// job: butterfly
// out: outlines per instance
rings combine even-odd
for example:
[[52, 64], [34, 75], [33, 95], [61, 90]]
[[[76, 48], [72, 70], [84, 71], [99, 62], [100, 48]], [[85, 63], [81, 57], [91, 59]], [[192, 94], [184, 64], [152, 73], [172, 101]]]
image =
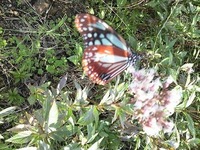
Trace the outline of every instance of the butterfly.
[[89, 78], [91, 80], [95, 83], [102, 85], [104, 85], [114, 78], [131, 65], [135, 64], [139, 57], [136, 53], [132, 52], [131, 49], [123, 38], [113, 29], [106, 23], [102, 20], [90, 14], [83, 13], [76, 15], [75, 20], [75, 25], [77, 29], [83, 37], [84, 43], [85, 48], [82, 61], [83, 70]]

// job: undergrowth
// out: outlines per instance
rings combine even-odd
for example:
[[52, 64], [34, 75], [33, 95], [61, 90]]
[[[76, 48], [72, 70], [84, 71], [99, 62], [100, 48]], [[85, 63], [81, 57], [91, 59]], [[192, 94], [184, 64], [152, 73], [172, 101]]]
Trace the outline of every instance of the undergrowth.
[[[198, 149], [200, 142], [199, 114], [200, 98], [199, 76], [200, 52], [200, 17], [199, 13], [200, 9], [198, 0], [186, 1], [179, 0], [173, 1], [164, 0], [136, 1], [129, 2], [125, 0], [109, 1], [96, 1], [81, 3], [81, 1], [70, 1], [69, 3], [62, 1], [52, 2], [47, 10], [41, 14], [34, 9], [32, 2], [18, 0], [16, 3], [12, 3], [12, 12], [7, 8], [9, 3], [4, 0], [1, 5], [2, 12], [0, 17], [2, 17], [0, 32], [0, 102], [1, 136], [0, 149], [92, 149], [170, 149]], [[83, 74], [81, 63], [82, 55], [84, 51], [82, 39], [79, 34], [74, 25], [74, 19], [76, 14], [83, 12], [93, 14], [102, 19], [116, 30], [129, 44], [134, 51], [145, 56], [140, 63], [140, 68], [154, 68], [158, 71], [158, 75], [161, 79], [171, 76], [174, 82], [171, 88], [177, 86], [182, 89], [182, 99], [176, 108], [174, 113], [170, 118], [176, 124], [170, 134], [160, 132], [159, 136], [149, 136], [144, 132], [140, 123], [132, 117], [135, 112], [132, 101], [133, 95], [129, 93], [131, 82], [131, 75], [125, 72], [109, 83], [105, 86], [95, 85]], [[57, 13], [49, 11], [55, 9]]]

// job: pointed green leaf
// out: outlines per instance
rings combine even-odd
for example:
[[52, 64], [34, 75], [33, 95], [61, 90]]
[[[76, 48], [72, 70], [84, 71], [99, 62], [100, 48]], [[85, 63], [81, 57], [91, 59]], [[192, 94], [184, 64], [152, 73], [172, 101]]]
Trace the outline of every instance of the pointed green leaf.
[[88, 150], [100, 150], [100, 144], [103, 139], [102, 137], [101, 139], [100, 139], [91, 146]]
[[12, 137], [6, 140], [6, 142], [16, 143], [20, 144], [29, 142], [32, 138], [31, 136], [32, 132], [30, 131], [24, 131], [20, 132]]
[[186, 116], [188, 128], [193, 137], [197, 136], [196, 135], [196, 133], [193, 120], [189, 114], [185, 113], [184, 112], [185, 118]]
[[62, 78], [59, 82], [57, 86], [57, 90], [56, 88], [57, 91], [57, 94], [59, 94], [63, 88], [64, 87], [65, 87], [67, 79], [67, 73], [66, 75], [62, 77]]
[[95, 119], [93, 111], [94, 110], [93, 105], [86, 113], [82, 115], [80, 119], [78, 121], [79, 124], [83, 125], [87, 125], [93, 122]]
[[55, 128], [56, 123], [57, 125], [58, 117], [58, 110], [57, 105], [55, 100], [54, 100], [51, 108], [49, 113], [48, 122], [48, 127], [49, 127], [51, 131], [49, 132], [53, 131], [57, 130]]
[[17, 107], [9, 107], [5, 109], [4, 108], [1, 112], [0, 110], [0, 117], [3, 117], [8, 115], [14, 112], [16, 108]]

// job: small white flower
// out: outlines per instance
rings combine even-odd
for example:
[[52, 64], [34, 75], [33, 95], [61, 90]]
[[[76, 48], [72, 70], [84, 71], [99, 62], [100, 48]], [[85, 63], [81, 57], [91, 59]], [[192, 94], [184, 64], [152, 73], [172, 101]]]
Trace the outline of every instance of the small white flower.
[[164, 134], [165, 133], [171, 133], [173, 128], [174, 128], [174, 124], [171, 120], [170, 122], [165, 122], [165, 127], [163, 127]]
[[172, 90], [168, 92], [168, 98], [167, 96], [168, 103], [166, 105], [166, 110], [168, 110], [169, 114], [169, 115], [173, 114], [176, 106], [180, 103], [182, 95], [182, 90], [180, 89], [175, 88], [173, 89]]
[[165, 82], [164, 81], [163, 87], [166, 88], [173, 82], [173, 80], [172, 76], [169, 76]]
[[157, 124], [157, 122], [155, 118], [152, 118], [148, 120], [148, 123], [144, 123], [143, 125], [143, 129], [147, 135], [148, 134], [150, 136], [157, 136], [161, 130], [163, 128], [161, 126]]

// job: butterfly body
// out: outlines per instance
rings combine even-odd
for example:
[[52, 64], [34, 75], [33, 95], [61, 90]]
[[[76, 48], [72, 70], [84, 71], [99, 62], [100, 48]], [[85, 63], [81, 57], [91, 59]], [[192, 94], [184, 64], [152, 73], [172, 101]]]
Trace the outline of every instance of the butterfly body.
[[78, 30], [81, 34], [83, 38], [85, 47], [85, 49], [82, 62], [83, 68], [86, 73], [93, 82], [99, 84], [104, 85], [107, 83], [123, 71], [130, 65], [135, 63], [135, 62], [138, 58], [138, 56], [132, 52], [130, 48], [124, 39], [119, 35], [108, 25], [105, 22], [98, 18], [89, 14], [79, 14], [76, 16], [75, 23]]

